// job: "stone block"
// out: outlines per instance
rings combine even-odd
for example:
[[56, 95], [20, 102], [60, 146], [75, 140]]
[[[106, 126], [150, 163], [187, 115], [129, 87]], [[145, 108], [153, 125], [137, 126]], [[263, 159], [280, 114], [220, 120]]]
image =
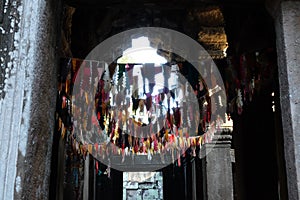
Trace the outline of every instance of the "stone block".
[[140, 189], [153, 189], [155, 187], [155, 183], [151, 182], [153, 183], [149, 182], [144, 182], [146, 183], [140, 183], [139, 186]]
[[143, 200], [154, 200], [159, 199], [159, 194], [157, 193], [159, 193], [157, 189], [147, 189], [149, 190], [144, 190], [143, 193]]
[[127, 181], [123, 181], [123, 188], [127, 188], [126, 187], [128, 183]]
[[127, 200], [127, 199], [126, 196], [127, 198], [127, 193], [126, 189], [123, 188], [123, 200]]
[[128, 180], [128, 173], [124, 172], [126, 173], [123, 173], [123, 180]]
[[162, 181], [163, 177], [162, 176], [162, 172], [158, 172], [160, 173], [156, 173], [155, 176], [155, 180], [160, 181]]
[[156, 184], [159, 189], [162, 189], [163, 187], [163, 181], [161, 180], [162, 181], [157, 181], [157, 183]]
[[138, 183], [136, 182], [128, 182], [126, 186], [124, 187], [127, 189], [138, 189]]
[[163, 190], [162, 189], [158, 189], [159, 198], [157, 199], [162, 200], [163, 200]]
[[140, 190], [127, 190], [126, 192], [126, 196], [127, 196], [126, 200], [142, 200], [142, 191]]

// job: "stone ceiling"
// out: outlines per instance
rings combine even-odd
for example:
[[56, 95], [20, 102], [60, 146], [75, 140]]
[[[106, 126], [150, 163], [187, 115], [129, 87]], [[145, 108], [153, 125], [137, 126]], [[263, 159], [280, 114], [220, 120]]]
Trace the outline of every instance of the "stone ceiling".
[[160, 27], [172, 29], [181, 32], [198, 41], [209, 53], [215, 59], [224, 58], [224, 50], [229, 45], [227, 52], [233, 53], [251, 51], [267, 47], [273, 44], [272, 26], [272, 20], [267, 14], [264, 8], [264, 0], [246, 0], [241, 3], [234, 0], [215, 1], [201, 0], [191, 0], [187, 1], [177, 0], [172, 0], [168, 1], [162, 0], [114, 0], [110, 1], [86, 0], [66, 0], [67, 4], [65, 11], [64, 30], [63, 39], [65, 56], [83, 58], [97, 45], [109, 37], [126, 30], [141, 27]]
[[[186, 8], [163, 9], [166, 7], [154, 8], [147, 6], [132, 8], [119, 8], [118, 6], [111, 8], [107, 8], [97, 7], [100, 9], [92, 9], [91, 7], [79, 6], [75, 9], [70, 8], [66, 9], [66, 17], [65, 32], [67, 34], [65, 39], [70, 42], [72, 37], [72, 51], [74, 56], [82, 58], [95, 46], [105, 39], [117, 33], [133, 28], [153, 26], [154, 27], [161, 27], [173, 29], [183, 33], [198, 41], [211, 56], [211, 57], [216, 59], [225, 57], [224, 51], [228, 45], [227, 39], [224, 27], [224, 18], [220, 7], [203, 4], [204, 5], [200, 7], [184, 9]], [[73, 22], [70, 19], [74, 12]], [[84, 39], [84, 35], [89, 37]], [[71, 25], [73, 34], [71, 34]], [[110, 5], [114, 5], [112, 1]], [[80, 33], [76, 31], [80, 29]]]

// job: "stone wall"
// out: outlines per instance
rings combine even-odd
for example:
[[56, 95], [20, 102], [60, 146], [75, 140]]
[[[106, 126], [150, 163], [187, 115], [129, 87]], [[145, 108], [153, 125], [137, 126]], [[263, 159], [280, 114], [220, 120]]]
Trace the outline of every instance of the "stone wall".
[[48, 199], [49, 191], [49, 184], [52, 144], [52, 140], [54, 129], [54, 122], [57, 88], [57, 83], [58, 51], [59, 42], [57, 33], [60, 22], [60, 1], [40, 0], [6, 0], [0, 2], [4, 9], [0, 16], [0, 58], [1, 62], [0, 79], [0, 164], [0, 199], [10, 200], [13, 199]]
[[124, 173], [123, 174], [123, 200], [159, 200], [163, 199], [163, 185], [162, 172], [126, 172]]

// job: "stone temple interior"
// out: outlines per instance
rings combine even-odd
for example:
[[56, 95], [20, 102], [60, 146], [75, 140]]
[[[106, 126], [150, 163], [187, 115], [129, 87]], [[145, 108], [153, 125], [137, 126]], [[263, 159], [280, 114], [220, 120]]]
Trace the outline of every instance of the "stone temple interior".
[[[225, 82], [227, 101], [227, 111], [233, 122], [233, 130], [229, 133], [232, 137], [230, 149], [231, 154], [233, 195], [233, 199], [286, 199], [287, 193], [283, 157], [282, 130], [281, 125], [279, 99], [275, 35], [273, 20], [265, 2], [255, 0], [242, 2], [236, 1], [141, 1], [128, 1], [116, 0], [112, 1], [80, 0], [67, 0], [63, 6], [63, 15], [61, 25], [61, 58], [68, 58], [85, 59], [91, 50], [108, 38], [123, 31], [141, 27], [160, 27], [175, 30], [188, 36], [202, 45], [216, 64]], [[207, 199], [209, 191], [206, 181], [213, 175], [204, 172], [203, 158], [193, 157], [188, 152], [185, 156], [180, 158], [183, 164], [179, 166], [175, 163], [158, 170], [162, 174], [163, 186], [159, 187], [151, 186], [154, 195], [141, 193], [141, 191], [149, 191], [123, 185], [124, 174], [118, 170], [110, 169], [110, 177], [93, 173], [96, 165], [97, 171], [107, 172], [107, 166], [89, 157], [89, 199], [98, 199], [102, 196], [106, 199], [126, 199], [126, 190], [131, 191], [127, 199]], [[62, 173], [57, 161], [57, 157], [53, 157], [52, 168], [53, 172], [51, 177], [53, 195], [59, 193], [65, 198], [71, 195], [82, 197], [82, 193], [77, 190], [74, 194], [74, 186], [66, 178], [64, 184], [57, 179], [57, 174]], [[54, 155], [60, 155], [59, 151], [64, 151], [59, 138], [54, 138]], [[171, 62], [176, 60], [176, 56], [170, 57], [170, 54], [162, 52], [162, 56]], [[236, 103], [239, 89], [242, 93], [242, 108]], [[71, 173], [71, 165], [65, 165], [64, 173], [67, 177]], [[124, 42], [129, 48], [132, 40], [124, 38]], [[218, 182], [226, 189], [228, 182]], [[153, 188], [160, 188], [157, 193]], [[140, 171], [148, 171], [146, 167]], [[56, 187], [58, 182], [61, 188]], [[161, 35], [157, 35], [158, 41]], [[155, 43], [155, 39], [149, 42]], [[114, 66], [109, 70], [115, 70]], [[250, 85], [256, 86], [251, 89]]]
[[299, 101], [300, 45], [300, 2], [279, 0], [106, 0], [60, 0], [56, 1], [34, 0], [0, 0], [0, 37], [0, 199], [74, 199], [93, 200], [100, 199], [123, 200], [140, 199], [245, 200], [262, 199], [267, 200], [300, 199]]

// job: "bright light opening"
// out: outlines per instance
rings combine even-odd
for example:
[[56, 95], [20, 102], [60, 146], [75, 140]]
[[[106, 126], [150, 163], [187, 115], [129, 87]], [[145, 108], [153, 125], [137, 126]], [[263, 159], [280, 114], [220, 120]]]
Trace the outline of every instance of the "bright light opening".
[[168, 62], [167, 61], [164, 57], [160, 56], [157, 54], [157, 50], [151, 47], [150, 44], [148, 37], [140, 37], [136, 39], [132, 39], [132, 47], [127, 49], [123, 52], [123, 56], [117, 60], [117, 63], [121, 64], [136, 63], [142, 64], [149, 63], [153, 63], [156, 65], [164, 64]]

